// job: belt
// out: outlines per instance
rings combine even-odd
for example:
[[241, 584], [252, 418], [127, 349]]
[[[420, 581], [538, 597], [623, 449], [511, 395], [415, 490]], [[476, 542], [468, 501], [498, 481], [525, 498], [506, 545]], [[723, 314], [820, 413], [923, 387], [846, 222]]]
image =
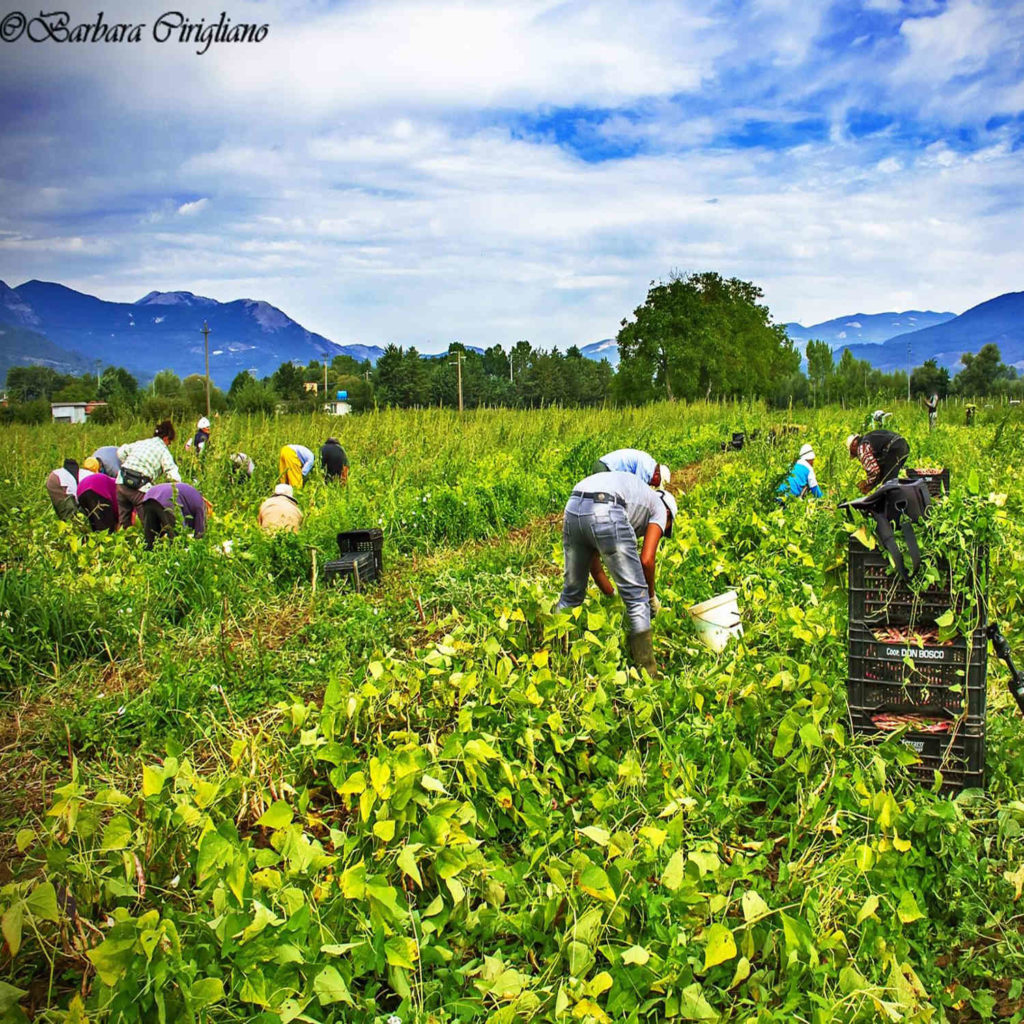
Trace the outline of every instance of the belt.
[[614, 503], [626, 509], [628, 503], [621, 496], [606, 492], [583, 492], [578, 490], [574, 490], [571, 495], [601, 503]]

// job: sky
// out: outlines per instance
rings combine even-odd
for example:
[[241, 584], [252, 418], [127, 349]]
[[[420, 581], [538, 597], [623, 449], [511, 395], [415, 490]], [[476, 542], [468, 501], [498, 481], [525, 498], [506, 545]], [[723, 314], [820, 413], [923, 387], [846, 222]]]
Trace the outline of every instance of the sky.
[[[958, 311], [1024, 284], [1024, 5], [1016, 0], [863, 0], [859, 2], [698, 0], [470, 0], [218, 0], [56, 0], [69, 24], [141, 25], [139, 42], [0, 41], [0, 279], [13, 286], [38, 277], [113, 300], [134, 301], [152, 290], [187, 290], [223, 301], [262, 298], [338, 344], [403, 344], [438, 352], [454, 341], [566, 347], [612, 337], [655, 282], [675, 273], [712, 271], [757, 283], [776, 321], [809, 324], [841, 315], [922, 309]], [[267, 25], [263, 42], [200, 44], [153, 38], [160, 19], [175, 10], [191, 24]], [[14, 38], [20, 14], [39, 14], [23, 0], [0, 0], [0, 39]]]

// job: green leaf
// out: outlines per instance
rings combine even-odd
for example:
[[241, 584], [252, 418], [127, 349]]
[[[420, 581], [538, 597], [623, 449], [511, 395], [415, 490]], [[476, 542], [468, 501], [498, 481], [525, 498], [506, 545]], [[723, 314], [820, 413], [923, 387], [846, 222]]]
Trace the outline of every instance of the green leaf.
[[125, 938], [107, 938], [96, 947], [87, 951], [87, 956], [92, 962], [102, 982], [111, 987], [115, 986], [123, 976], [134, 956], [135, 937]]
[[762, 918], [770, 913], [770, 909], [762, 897], [755, 890], [748, 890], [742, 896], [741, 903], [744, 919], [746, 923]]
[[0, 1015], [6, 1015], [15, 1007], [19, 1000], [28, 994], [28, 990], [22, 990], [11, 985], [5, 982], [0, 981]]
[[867, 844], [860, 844], [856, 849], [855, 857], [857, 868], [862, 872], [866, 872], [872, 868], [876, 859], [875, 851]]
[[415, 963], [419, 958], [419, 951], [416, 943], [413, 939], [402, 936], [394, 936], [385, 942], [384, 947], [386, 959], [391, 966], [409, 969], [414, 969]]
[[638, 945], [633, 945], [622, 954], [622, 964], [644, 966], [650, 961], [650, 953], [645, 947]]
[[662, 874], [661, 883], [671, 891], [676, 891], [680, 886], [684, 877], [685, 865], [685, 857], [682, 851], [677, 850], [670, 858]]
[[8, 908], [0, 920], [0, 930], [7, 944], [9, 952], [12, 958], [16, 955], [20, 947], [21, 943], [23, 916], [23, 903], [19, 901]]
[[603, 847], [607, 847], [610, 837], [610, 833], [605, 829], [595, 826], [588, 826], [578, 830], [599, 846]]
[[719, 1015], [706, 1000], [703, 995], [700, 983], [695, 982], [679, 992], [679, 1009], [678, 1016], [684, 1020], [699, 1021], [717, 1020]]
[[731, 930], [723, 924], [716, 922], [709, 927], [705, 934], [705, 948], [704, 969], [707, 970], [714, 966], [736, 957], [738, 950]]
[[579, 883], [580, 888], [585, 892], [605, 902], [614, 902], [615, 894], [611, 886], [607, 875], [603, 869], [590, 863], [581, 873]]
[[396, 828], [395, 820], [389, 819], [374, 822], [373, 828], [373, 832], [376, 837], [386, 843], [391, 841], [394, 837]]
[[35, 839], [36, 835], [35, 830], [28, 828], [21, 828], [16, 835], [16, 847], [19, 853], [24, 853]]
[[728, 987], [729, 991], [734, 988], [743, 981], [748, 978], [751, 972], [751, 964], [747, 957], [743, 956], [738, 960], [733, 977]]
[[34, 917], [51, 922], [57, 922], [59, 916], [55, 889], [52, 883], [48, 882], [38, 884], [25, 901], [25, 907]]
[[143, 796], [147, 797], [161, 793], [164, 782], [164, 773], [162, 769], [146, 765], [143, 767], [142, 790]]
[[920, 910], [912, 893], [905, 890], [901, 895], [897, 910], [897, 914], [900, 920], [903, 924], [907, 924], [925, 917], [924, 913]]
[[791, 752], [796, 734], [796, 729], [788, 717], [783, 719], [779, 726], [779, 729], [773, 749], [773, 756], [780, 758], [784, 758]]
[[190, 993], [190, 1000], [193, 1009], [200, 1009], [220, 1001], [224, 998], [224, 986], [221, 978], [207, 977], [193, 982]]
[[335, 967], [328, 965], [317, 976], [314, 982], [314, 992], [321, 1005], [325, 1006], [339, 1002], [343, 1002], [350, 1006], [354, 1005], [348, 988], [344, 980]]
[[261, 815], [255, 824], [274, 830], [283, 828], [291, 824], [294, 815], [292, 807], [285, 801], [277, 800]]
[[127, 847], [132, 835], [132, 825], [129, 819], [123, 815], [115, 815], [108, 823], [103, 832], [100, 850], [104, 852], [121, 850]]
[[421, 847], [421, 844], [412, 844], [404, 846], [399, 854], [396, 862], [398, 867], [410, 878], [418, 885], [422, 888], [423, 884], [422, 877], [417, 865], [416, 854]]
[[952, 626], [954, 619], [954, 614], [951, 608], [935, 619], [935, 624], [940, 627], [945, 628]]
[[420, 779], [421, 786], [427, 791], [445, 794], [447, 791], [443, 783], [437, 779], [427, 774], [423, 774]]
[[861, 924], [868, 917], [874, 915], [880, 902], [876, 895], [870, 895], [864, 902], [857, 915], [856, 920], [856, 924]]

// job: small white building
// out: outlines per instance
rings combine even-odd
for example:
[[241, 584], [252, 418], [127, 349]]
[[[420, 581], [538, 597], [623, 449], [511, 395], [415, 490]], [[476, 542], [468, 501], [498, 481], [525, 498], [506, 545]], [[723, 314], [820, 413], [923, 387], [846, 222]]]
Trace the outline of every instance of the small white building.
[[325, 413], [336, 416], [340, 416], [350, 414], [352, 410], [350, 403], [344, 400], [336, 400], [325, 403], [324, 408]]
[[106, 406], [106, 402], [69, 402], [51, 403], [51, 415], [54, 422], [81, 424], [85, 423], [89, 415], [98, 407]]

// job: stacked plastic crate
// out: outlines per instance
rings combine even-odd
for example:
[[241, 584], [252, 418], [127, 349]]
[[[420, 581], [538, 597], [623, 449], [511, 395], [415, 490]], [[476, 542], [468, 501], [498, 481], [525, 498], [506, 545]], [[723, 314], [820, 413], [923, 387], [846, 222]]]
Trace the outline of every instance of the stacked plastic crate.
[[[953, 593], [948, 563], [938, 562], [940, 581], [916, 593], [897, 575], [883, 550], [868, 550], [856, 537], [849, 538], [849, 612], [848, 703], [853, 733], [882, 740], [896, 732], [921, 760], [908, 769], [923, 786], [932, 787], [935, 769], [942, 772], [944, 790], [957, 790], [984, 785], [987, 661], [985, 586], [987, 558], [980, 552], [966, 592]], [[959, 620], [966, 610], [974, 628], [947, 638], [937, 622], [947, 620], [949, 611]]]
[[368, 583], [378, 580], [383, 572], [383, 532], [378, 528], [347, 531], [337, 534], [340, 558], [336, 560], [327, 562], [324, 567], [324, 577], [326, 582], [348, 580], [358, 592]]

